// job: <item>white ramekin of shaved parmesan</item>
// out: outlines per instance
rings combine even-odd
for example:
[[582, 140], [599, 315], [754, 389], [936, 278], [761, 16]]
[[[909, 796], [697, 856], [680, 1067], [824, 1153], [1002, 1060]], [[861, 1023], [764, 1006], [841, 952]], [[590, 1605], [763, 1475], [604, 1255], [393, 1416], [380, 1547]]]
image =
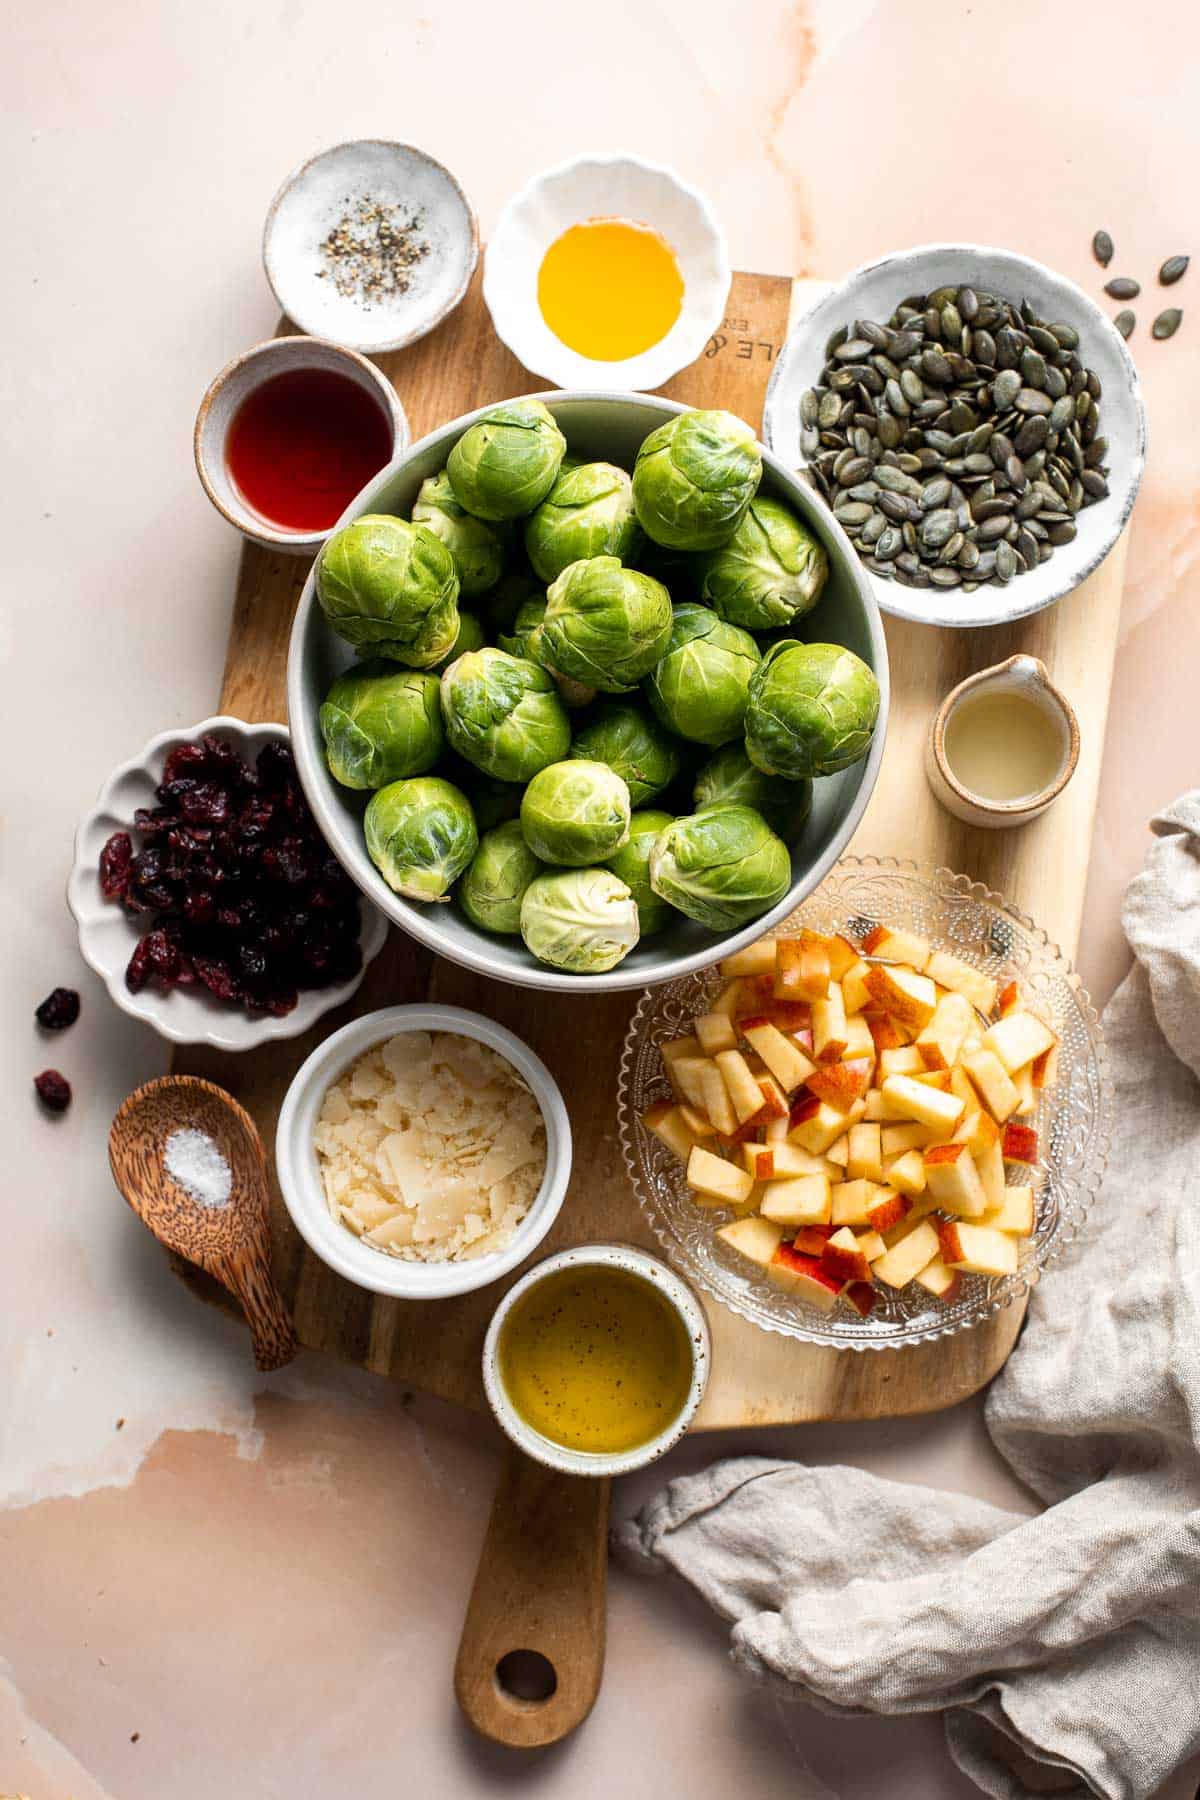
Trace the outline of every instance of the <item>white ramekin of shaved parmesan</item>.
[[281, 1191], [296, 1228], [323, 1262], [358, 1285], [396, 1298], [440, 1298], [485, 1286], [521, 1263], [547, 1234], [563, 1202], [571, 1167], [571, 1134], [561, 1094], [544, 1064], [511, 1032], [478, 1014], [446, 1006], [418, 1005], [384, 1009], [353, 1021], [318, 1047], [297, 1072], [280, 1111], [275, 1160]]

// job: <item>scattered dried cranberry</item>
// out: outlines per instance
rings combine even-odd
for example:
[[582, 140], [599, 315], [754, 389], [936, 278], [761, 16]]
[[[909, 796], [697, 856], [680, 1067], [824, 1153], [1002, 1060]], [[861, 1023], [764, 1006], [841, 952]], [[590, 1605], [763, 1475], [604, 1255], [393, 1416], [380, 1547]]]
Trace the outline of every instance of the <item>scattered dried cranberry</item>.
[[69, 1027], [78, 1019], [80, 1012], [80, 996], [76, 990], [58, 987], [36, 1008], [35, 1016], [39, 1025], [46, 1030], [57, 1031]]
[[35, 1089], [42, 1104], [50, 1111], [56, 1113], [64, 1113], [71, 1103], [72, 1095], [69, 1083], [58, 1070], [47, 1069], [34, 1078]]
[[106, 899], [117, 899], [123, 897], [128, 886], [133, 853], [129, 833], [119, 832], [110, 837], [101, 852], [100, 865], [101, 890]]

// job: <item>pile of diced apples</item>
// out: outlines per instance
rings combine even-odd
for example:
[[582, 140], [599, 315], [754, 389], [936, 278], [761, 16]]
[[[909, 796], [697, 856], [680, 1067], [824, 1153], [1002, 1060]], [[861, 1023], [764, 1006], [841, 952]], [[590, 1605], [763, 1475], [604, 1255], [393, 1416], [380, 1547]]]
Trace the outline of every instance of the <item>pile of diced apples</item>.
[[1029, 1121], [1056, 1078], [1057, 1039], [1045, 1021], [1025, 1005], [1016, 982], [1005, 986], [910, 932], [876, 925], [857, 948], [844, 936], [802, 931], [798, 936], [763, 940], [720, 964], [725, 987], [689, 1033], [663, 1045], [661, 1054], [675, 1099], [649, 1107], [642, 1121], [686, 1166], [686, 1180], [697, 1204], [736, 1213], [715, 1235], [782, 1288], [829, 1312], [841, 1299], [866, 1317], [881, 1285], [900, 1290], [914, 1283], [944, 1302], [955, 1298], [963, 1272], [1001, 1278], [1017, 1270], [1020, 1240], [1034, 1232], [1038, 1133]]

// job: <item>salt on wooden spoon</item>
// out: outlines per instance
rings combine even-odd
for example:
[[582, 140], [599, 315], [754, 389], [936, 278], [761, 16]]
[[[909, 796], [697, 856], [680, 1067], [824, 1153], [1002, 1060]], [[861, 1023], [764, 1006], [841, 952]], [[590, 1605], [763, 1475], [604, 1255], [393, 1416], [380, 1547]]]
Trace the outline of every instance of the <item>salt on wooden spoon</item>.
[[269, 1193], [265, 1154], [256, 1126], [242, 1107], [219, 1086], [194, 1076], [170, 1075], [145, 1084], [127, 1097], [114, 1118], [109, 1137], [109, 1160], [116, 1185], [143, 1222], [164, 1246], [219, 1279], [241, 1303], [250, 1327], [256, 1364], [262, 1370], [277, 1369], [295, 1357], [298, 1346], [291, 1318], [270, 1270]]

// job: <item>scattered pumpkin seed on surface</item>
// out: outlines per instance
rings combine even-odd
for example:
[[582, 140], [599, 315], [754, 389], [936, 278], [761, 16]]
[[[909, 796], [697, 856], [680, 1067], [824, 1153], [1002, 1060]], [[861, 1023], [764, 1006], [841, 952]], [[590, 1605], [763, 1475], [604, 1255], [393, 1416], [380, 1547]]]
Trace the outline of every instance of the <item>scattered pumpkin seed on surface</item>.
[[1136, 298], [1140, 293], [1140, 284], [1132, 278], [1117, 277], [1105, 284], [1104, 292], [1114, 299], [1121, 300], [1128, 300]]
[[1152, 336], [1159, 340], [1171, 338], [1180, 326], [1183, 315], [1181, 309], [1173, 308], [1161, 312], [1152, 324]]
[[1111, 261], [1114, 254], [1114, 244], [1109, 232], [1099, 229], [1094, 235], [1092, 242], [1092, 248], [1094, 256], [1101, 266], [1106, 267]]
[[1115, 316], [1113, 323], [1117, 330], [1124, 339], [1128, 339], [1136, 326], [1136, 315], [1131, 309], [1124, 309]]
[[1159, 270], [1159, 282], [1165, 286], [1172, 285], [1182, 278], [1188, 267], [1190, 259], [1188, 255], [1178, 255], [1169, 258], [1163, 262]]

